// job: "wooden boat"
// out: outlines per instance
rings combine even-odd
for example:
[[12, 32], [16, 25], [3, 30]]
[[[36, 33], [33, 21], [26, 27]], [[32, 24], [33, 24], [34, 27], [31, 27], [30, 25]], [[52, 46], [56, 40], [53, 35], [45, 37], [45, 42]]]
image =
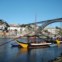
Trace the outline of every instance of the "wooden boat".
[[[29, 43], [31, 37], [34, 38], [34, 37], [38, 37], [39, 39], [39, 35], [34, 35], [32, 36], [25, 36], [27, 37], [27, 41], [29, 42], [26, 43], [22, 42], [18, 40], [16, 40], [19, 45], [23, 48], [35, 48], [46, 47], [50, 47], [57, 46], [61, 44], [62, 44], [62, 41], [57, 40], [59, 41], [56, 40], [56, 43], [48, 42], [50, 43], [46, 42], [39, 42], [41, 43], [37, 42], [30, 42]], [[37, 39], [35, 38], [33, 41], [35, 41]]]
[[[60, 46], [58, 45], [62, 44], [62, 41], [58, 40], [54, 41], [52, 39], [49, 43], [47, 40], [47, 43], [45, 39], [45, 42], [39, 42], [41, 43], [37, 42], [36, 43], [36, 38], [39, 38], [39, 35], [34, 35], [32, 36], [24, 36], [27, 37], [27, 43], [22, 42], [18, 40], [16, 40], [19, 45], [23, 48], [36, 48], [45, 47], [49, 47]], [[30, 42], [30, 38], [34, 38], [33, 42]], [[35, 41], [35, 42], [34, 43], [34, 41]], [[51, 42], [52, 41], [54, 42]]]
[[19, 44], [14, 42], [14, 43], [11, 44], [11, 47], [21, 47]]
[[56, 44], [51, 44], [48, 46], [52, 47], [59, 46]]
[[19, 45], [23, 48], [38, 48], [43, 47], [47, 47], [52, 43], [24, 43], [17, 40], [16, 40]]
[[56, 43], [53, 43], [49, 45], [50, 47], [59, 46], [62, 44], [62, 41], [58, 40], [56, 40]]

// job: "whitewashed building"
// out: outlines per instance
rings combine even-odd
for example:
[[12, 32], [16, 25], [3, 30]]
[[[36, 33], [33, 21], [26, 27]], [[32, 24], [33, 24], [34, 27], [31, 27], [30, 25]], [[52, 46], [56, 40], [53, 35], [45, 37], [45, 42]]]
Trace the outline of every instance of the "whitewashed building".
[[18, 35], [20, 33], [21, 27], [18, 26], [20, 25], [10, 24], [10, 27], [8, 27], [8, 31], [10, 32], [10, 35]]
[[17, 25], [12, 24], [11, 23], [9, 28], [8, 26], [8, 30], [11, 31], [11, 30], [14, 31], [15, 30], [20, 31], [21, 28]]
[[53, 34], [57, 34], [59, 31], [59, 29], [53, 28], [49, 27], [51, 28], [46, 28], [43, 30], [49, 30], [47, 31]]

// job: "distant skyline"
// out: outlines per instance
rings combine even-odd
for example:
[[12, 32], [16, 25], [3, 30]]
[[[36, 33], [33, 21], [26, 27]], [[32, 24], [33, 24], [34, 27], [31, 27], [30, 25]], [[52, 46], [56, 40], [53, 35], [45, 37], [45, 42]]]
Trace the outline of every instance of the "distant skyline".
[[9, 23], [10, 24], [25, 24], [35, 22], [35, 17], [36, 15], [36, 20], [37, 22], [46, 20], [58, 18], [62, 18], [62, 0], [0, 0], [0, 19], [2, 19]]

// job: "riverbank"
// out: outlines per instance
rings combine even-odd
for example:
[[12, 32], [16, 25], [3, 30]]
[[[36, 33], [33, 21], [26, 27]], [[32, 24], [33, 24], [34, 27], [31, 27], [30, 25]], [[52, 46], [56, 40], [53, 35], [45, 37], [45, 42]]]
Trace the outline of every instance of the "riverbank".
[[57, 57], [53, 62], [62, 62], [62, 55], [61, 57]]
[[0, 32], [0, 38], [15, 38], [21, 36], [21, 34], [20, 33], [16, 34], [13, 32]]
[[56, 60], [52, 62], [62, 62], [62, 57], [60, 57]]
[[17, 36], [0, 36], [0, 38], [15, 38], [19, 36]]

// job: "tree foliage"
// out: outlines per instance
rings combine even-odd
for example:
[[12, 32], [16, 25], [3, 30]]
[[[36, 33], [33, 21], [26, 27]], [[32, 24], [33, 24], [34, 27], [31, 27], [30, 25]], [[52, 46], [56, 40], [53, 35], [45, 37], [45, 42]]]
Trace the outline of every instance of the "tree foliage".
[[9, 24], [5, 21], [1, 19], [0, 18], [0, 22], [1, 26], [2, 24], [6, 25], [4, 29], [4, 31], [8, 31]]

